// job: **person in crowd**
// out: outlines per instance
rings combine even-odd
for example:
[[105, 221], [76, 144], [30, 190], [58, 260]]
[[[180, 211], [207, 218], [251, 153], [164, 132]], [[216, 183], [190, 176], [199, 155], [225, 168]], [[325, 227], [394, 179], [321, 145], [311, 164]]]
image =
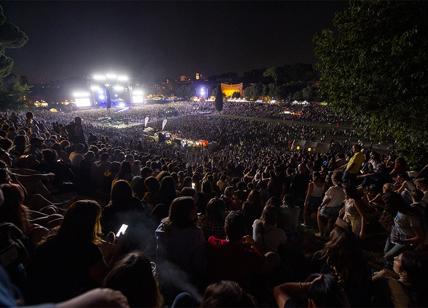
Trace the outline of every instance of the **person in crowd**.
[[[16, 184], [2, 184], [0, 188], [3, 194], [4, 200], [0, 208], [0, 222], [7, 222], [12, 223], [31, 239], [34, 244], [38, 244], [49, 231], [48, 227], [53, 227], [61, 221], [62, 217], [61, 215], [50, 215], [39, 212], [30, 211], [23, 203], [24, 201], [24, 193], [21, 187]], [[33, 214], [33, 218], [31, 218], [31, 214]]]
[[350, 225], [354, 234], [361, 239], [364, 239], [366, 230], [366, 220], [365, 206], [364, 202], [360, 197], [354, 187], [347, 184], [344, 188], [345, 195], [344, 206], [342, 210], [343, 214], [342, 213], [341, 217], [344, 221]]
[[107, 206], [103, 209], [101, 223], [102, 221], [102, 228], [105, 234], [111, 231], [115, 233], [117, 232], [122, 224], [126, 224], [131, 227], [134, 224], [140, 219], [142, 219], [145, 209], [139, 200], [133, 197], [132, 190], [127, 181], [123, 180], [119, 180], [114, 183], [112, 187], [110, 201]]
[[358, 144], [354, 144], [352, 148], [353, 154], [354, 155], [350, 158], [345, 167], [343, 175], [343, 182], [347, 184], [355, 185], [356, 183], [356, 178], [360, 171], [363, 163], [365, 161], [365, 157], [361, 150], [362, 150], [361, 146]]
[[127, 298], [130, 307], [147, 307], [158, 308], [162, 307], [163, 300], [158, 285], [156, 278], [154, 277], [152, 264], [146, 256], [140, 252], [135, 252], [127, 255], [115, 263], [113, 267], [105, 277], [103, 285], [108, 288], [119, 291]]
[[221, 281], [210, 285], [206, 288], [200, 307], [202, 308], [219, 307], [256, 307], [256, 303], [254, 298], [239, 286], [239, 284], [233, 281]]
[[208, 253], [208, 275], [211, 281], [231, 280], [239, 283], [244, 289], [249, 290], [254, 288], [264, 262], [263, 256], [257, 251], [251, 238], [246, 232], [246, 225], [245, 218], [240, 211], [232, 211], [226, 216], [225, 223], [225, 227], [226, 239], [219, 239], [213, 236], [208, 239], [209, 248]]
[[313, 258], [313, 262], [316, 266], [313, 268], [318, 272], [325, 273], [329, 273], [336, 277], [337, 281], [342, 285], [351, 306], [358, 307], [364, 307], [369, 305], [371, 288], [369, 270], [368, 264], [363, 255], [361, 247], [357, 238], [348, 224], [342, 220], [338, 219], [330, 235], [328, 242], [326, 242], [322, 250], [314, 254]]
[[205, 215], [202, 220], [201, 227], [204, 233], [205, 238], [207, 239], [211, 236], [214, 236], [218, 238], [225, 238], [224, 226], [224, 222], [226, 214], [226, 207], [225, 203], [222, 199], [218, 198], [212, 198], [208, 203], [206, 209]]
[[159, 190], [160, 202], [166, 204], [168, 208], [171, 203], [176, 197], [176, 186], [174, 180], [171, 176], [164, 176], [160, 181], [160, 186]]
[[415, 180], [415, 182], [416, 188], [421, 191], [424, 195], [422, 199], [422, 200], [428, 207], [428, 178], [419, 178]]
[[398, 203], [397, 213], [396, 213], [389, 237], [387, 239], [384, 250], [384, 258], [388, 261], [392, 261], [392, 259], [403, 251], [417, 246], [425, 241], [425, 227], [423, 221], [423, 216], [418, 208], [409, 205], [404, 202]]
[[322, 203], [326, 185], [324, 180], [319, 172], [314, 172], [312, 176], [312, 181], [308, 185], [308, 187], [304, 204], [304, 226], [310, 226], [310, 221], [313, 221], [320, 205]]
[[393, 270], [387, 269], [383, 269], [374, 273], [372, 278], [376, 292], [374, 292], [374, 306], [393, 307], [423, 307], [428, 305], [428, 298], [426, 292], [424, 292], [424, 271], [426, 271], [422, 266], [422, 259], [421, 255], [413, 251], [405, 251], [394, 257]]
[[60, 227], [37, 248], [28, 274], [29, 280], [27, 295], [29, 303], [58, 302], [66, 300], [81, 293], [100, 286], [106, 272], [106, 265], [105, 260], [111, 257], [102, 254], [100, 247], [103, 243], [99, 236], [101, 229], [100, 223], [101, 207], [97, 202], [89, 200], [81, 200], [73, 203], [67, 211]]
[[270, 252], [277, 252], [280, 245], [285, 245], [286, 243], [287, 237], [284, 231], [277, 227], [278, 218], [279, 212], [279, 208], [272, 205], [266, 205], [263, 210], [262, 214], [260, 218], [255, 220], [253, 226], [253, 239], [258, 250], [263, 253]]
[[132, 172], [131, 166], [130, 162], [126, 161], [124, 161], [120, 164], [120, 168], [112, 183], [113, 186], [115, 182], [120, 180], [124, 180], [128, 182], [129, 183], [131, 182], [133, 177]]
[[162, 263], [167, 261], [171, 262], [184, 271], [190, 274], [194, 273], [199, 274], [203, 272], [205, 268], [204, 260], [205, 256], [204, 246], [205, 242], [204, 236], [202, 231], [196, 224], [196, 210], [193, 198], [189, 197], [178, 197], [173, 200], [170, 207], [168, 217], [163, 220], [156, 230], [156, 255], [158, 262]]
[[[26, 305], [25, 307], [33, 308], [48, 307], [66, 308], [85, 307], [107, 307], [128, 308], [129, 306], [127, 299], [120, 291], [115, 291], [111, 289], [104, 288], [104, 289], [98, 288], [86, 292], [63, 302], [55, 303], [44, 303], [40, 305]], [[0, 307], [15, 307], [21, 305], [26, 300], [19, 294], [17, 294], [17, 290], [15, 285], [13, 285], [8, 276], [0, 265]]]
[[328, 188], [326, 192], [317, 214], [317, 218], [319, 233], [316, 234], [324, 238], [329, 233], [332, 226], [338, 216], [341, 209], [345, 200], [345, 193], [341, 184], [342, 174], [336, 170], [331, 177], [332, 182], [332, 186]]
[[273, 294], [278, 308], [287, 307], [349, 307], [349, 303], [346, 294], [334, 276], [330, 274], [311, 274], [305, 282], [288, 282], [275, 287], [273, 290]]
[[146, 191], [143, 199], [145, 203], [146, 203], [153, 209], [156, 205], [160, 203], [160, 194], [159, 189], [160, 191], [160, 186], [159, 182], [155, 177], [151, 176], [150, 176], [146, 178], [144, 182], [145, 188]]

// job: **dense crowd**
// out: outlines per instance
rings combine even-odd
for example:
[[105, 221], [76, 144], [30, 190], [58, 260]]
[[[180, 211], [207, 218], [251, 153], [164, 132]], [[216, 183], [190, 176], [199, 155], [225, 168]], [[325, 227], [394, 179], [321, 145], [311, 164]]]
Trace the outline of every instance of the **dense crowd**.
[[[428, 305], [424, 284], [428, 270], [427, 237], [428, 167], [411, 171], [405, 160], [391, 153], [380, 153], [358, 144], [352, 131], [240, 118], [231, 118], [202, 114], [207, 109], [192, 105], [176, 104], [165, 129], [183, 138], [215, 140], [217, 148], [195, 148], [155, 141], [144, 134], [144, 116], [150, 116], [152, 127], [159, 131], [164, 114], [160, 107], [119, 112], [94, 111], [65, 114], [41, 112], [24, 114], [0, 113], [0, 306], [33, 305], [54, 302], [57, 306], [178, 307], [292, 307], [296, 306], [319, 307], [399, 307]], [[288, 150], [293, 139], [336, 142], [327, 152]], [[111, 124], [115, 122], [141, 124], [133, 127], [117, 128]]]

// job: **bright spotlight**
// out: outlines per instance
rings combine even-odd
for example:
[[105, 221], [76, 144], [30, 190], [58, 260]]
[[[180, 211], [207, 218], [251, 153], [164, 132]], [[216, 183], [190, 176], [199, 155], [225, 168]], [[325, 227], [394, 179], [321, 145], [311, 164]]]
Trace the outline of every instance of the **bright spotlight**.
[[203, 87], [201, 87], [199, 91], [201, 97], [205, 97], [207, 93], [205, 88]]
[[92, 91], [96, 92], [95, 91], [99, 92], [102, 91], [101, 87], [97, 85], [91, 85], [90, 87], [91, 91]]
[[124, 82], [129, 81], [129, 77], [125, 75], [121, 75], [117, 77], [117, 80], [120, 81]]
[[134, 89], [132, 92], [132, 94], [137, 96], [141, 95], [140, 96], [144, 95], [144, 94], [143, 90], [139, 89]]
[[124, 87], [120, 85], [114, 85], [113, 88], [114, 91], [118, 92], [122, 92], [124, 89]]
[[139, 104], [144, 102], [144, 100], [143, 96], [133, 96], [132, 99], [133, 103]]
[[122, 108], [126, 107], [126, 104], [123, 102], [119, 102], [117, 105], [117, 107]]
[[102, 94], [98, 96], [98, 99], [101, 100], [105, 100], [106, 96], [105, 98], [105, 95], [102, 95]]
[[90, 94], [89, 92], [81, 91], [76, 91], [74, 92], [73, 93], [73, 97], [78, 98], [87, 98], [91, 95]]
[[93, 77], [94, 80], [99, 81], [104, 81], [106, 78], [106, 76], [101, 74], [94, 74]]
[[89, 97], [78, 97], [80, 98], [75, 98], [75, 103], [76, 107], [89, 107], [91, 106], [91, 102]]
[[113, 79], [117, 79], [117, 75], [114, 73], [107, 73], [106, 76], [107, 78], [113, 80]]

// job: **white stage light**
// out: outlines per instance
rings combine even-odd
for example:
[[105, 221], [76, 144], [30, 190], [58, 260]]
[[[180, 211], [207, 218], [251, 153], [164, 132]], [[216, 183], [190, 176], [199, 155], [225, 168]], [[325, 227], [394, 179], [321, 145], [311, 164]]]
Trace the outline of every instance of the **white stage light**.
[[132, 96], [132, 99], [133, 103], [137, 103], [137, 104], [145, 102], [144, 101], [144, 97], [140, 95], [138, 96]]
[[132, 92], [132, 94], [137, 96], [141, 95], [140, 96], [144, 95], [144, 94], [143, 90], [139, 89], [134, 89]]
[[87, 98], [91, 95], [90, 94], [89, 92], [81, 91], [76, 91], [74, 92], [73, 93], [73, 97], [78, 98]]
[[91, 102], [89, 97], [78, 97], [80, 98], [75, 98], [75, 103], [76, 107], [89, 107], [91, 106]]
[[99, 81], [104, 81], [106, 78], [106, 76], [101, 74], [94, 74], [93, 77], [94, 80]]
[[117, 79], [117, 75], [114, 73], [108, 73], [107, 72], [106, 77], [111, 80]]
[[120, 81], [124, 82], [129, 81], [129, 77], [125, 75], [121, 75], [117, 77], [117, 80]]
[[114, 91], [118, 92], [122, 92], [124, 89], [124, 87], [120, 85], [114, 85], [113, 88]]
[[102, 91], [101, 87], [98, 85], [91, 85], [90, 89], [95, 92], [95, 91], [99, 92]]

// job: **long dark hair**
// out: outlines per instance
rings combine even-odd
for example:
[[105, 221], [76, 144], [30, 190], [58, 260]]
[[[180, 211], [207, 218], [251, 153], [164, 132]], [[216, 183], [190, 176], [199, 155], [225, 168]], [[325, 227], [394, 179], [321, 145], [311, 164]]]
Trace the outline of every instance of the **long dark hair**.
[[30, 223], [29, 224], [27, 208], [23, 205], [24, 197], [24, 193], [22, 189], [19, 185], [15, 184], [4, 184], [0, 186], [0, 187], [3, 192], [4, 200], [3, 204], [0, 207], [0, 221], [13, 223], [17, 227], [21, 229], [24, 233], [28, 232]]
[[127, 255], [116, 263], [112, 269], [107, 275], [104, 281], [104, 286], [112, 289], [121, 291], [126, 297], [131, 307], [161, 307], [163, 300], [159, 290], [158, 284], [153, 275], [151, 263], [147, 257], [146, 258], [142, 252], [134, 252]]
[[195, 226], [195, 221], [192, 216], [192, 211], [195, 211], [195, 206], [194, 201], [192, 197], [178, 197], [173, 200], [169, 209], [169, 214], [165, 221], [166, 225], [174, 225], [182, 229], [193, 226]]
[[128, 182], [124, 180], [120, 180], [116, 182], [115, 182], [111, 190], [111, 205], [114, 206], [119, 206], [124, 202], [125, 202], [129, 201], [132, 197], [132, 189]]
[[159, 192], [160, 196], [162, 202], [168, 205], [172, 202], [176, 196], [176, 190], [174, 178], [168, 175], [163, 177], [160, 183], [160, 188]]
[[322, 258], [337, 277], [339, 281], [344, 282], [345, 285], [360, 285], [365, 283], [365, 281], [367, 270], [367, 265], [364, 260], [362, 250], [356, 237], [351, 230], [347, 230], [336, 225], [330, 234], [329, 241], [324, 246], [321, 253]]
[[64, 240], [64, 242], [83, 243], [92, 243], [97, 244], [100, 240], [99, 236], [101, 233], [100, 219], [101, 213], [101, 207], [96, 201], [90, 200], [80, 200], [75, 202], [69, 207], [64, 216], [64, 219], [55, 236], [56, 239]]

